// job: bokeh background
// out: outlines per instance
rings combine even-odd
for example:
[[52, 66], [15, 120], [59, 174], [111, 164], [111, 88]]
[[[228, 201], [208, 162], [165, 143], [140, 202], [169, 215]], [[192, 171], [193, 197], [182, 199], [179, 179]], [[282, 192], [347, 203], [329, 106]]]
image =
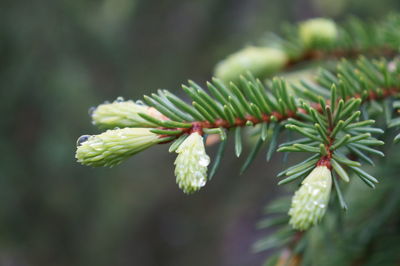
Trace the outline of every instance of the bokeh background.
[[[167, 153], [167, 147], [161, 145], [142, 153], [113, 169], [84, 167], [76, 163], [74, 157], [76, 139], [83, 134], [94, 134], [100, 132], [91, 125], [87, 112], [90, 107], [121, 96], [127, 99], [138, 99], [160, 88], [169, 89], [180, 94], [179, 86], [189, 78], [203, 84], [212, 74], [213, 65], [228, 54], [260, 38], [265, 31], [277, 31], [283, 22], [294, 22], [314, 16], [328, 16], [339, 20], [351, 15], [367, 18], [379, 18], [400, 9], [399, 0], [269, 0], [196, 0], [57, 0], [15, 1], [1, 0], [0, 5], [0, 162], [0, 265], [9, 266], [39, 265], [43, 266], [162, 265], [192, 266], [215, 265], [260, 265], [267, 254], [252, 254], [250, 245], [264, 233], [255, 229], [255, 223], [262, 215], [262, 206], [278, 193], [275, 175], [282, 168], [280, 155], [275, 155], [273, 161], [267, 164], [261, 154], [245, 175], [238, 175], [241, 160], [236, 159], [232, 152], [228, 152], [216, 177], [197, 194], [186, 196], [176, 186], [173, 171], [175, 155]], [[210, 153], [215, 152], [215, 147], [210, 147]]]

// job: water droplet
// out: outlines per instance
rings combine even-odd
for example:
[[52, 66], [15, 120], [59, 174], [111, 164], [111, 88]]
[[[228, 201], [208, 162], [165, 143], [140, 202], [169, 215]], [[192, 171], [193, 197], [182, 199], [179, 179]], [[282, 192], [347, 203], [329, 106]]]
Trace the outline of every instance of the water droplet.
[[198, 187], [202, 187], [205, 186], [206, 182], [207, 181], [203, 178], [199, 180], [198, 179], [197, 185]]
[[315, 189], [312, 191], [312, 195], [315, 196], [319, 194], [320, 193], [320, 189]]
[[102, 103], [104, 104], [109, 104], [111, 103], [107, 100]]
[[94, 107], [90, 107], [88, 110], [89, 117], [90, 116], [92, 116], [96, 109], [96, 107], [92, 106]]
[[204, 167], [208, 166], [210, 162], [210, 158], [206, 155], [202, 156], [201, 156], [199, 160], [199, 164], [200, 166], [204, 166]]
[[124, 102], [124, 98], [120, 96], [116, 98], [118, 99], [115, 100], [115, 102], [119, 103], [120, 102]]
[[89, 139], [90, 135], [83, 135], [79, 137], [76, 144], [78, 145], [76, 146], [80, 146], [81, 145]]
[[202, 187], [206, 184], [206, 180], [203, 174], [199, 172], [195, 172], [194, 177], [195, 175], [195, 179], [191, 181], [192, 186], [197, 187]]
[[135, 103], [135, 104], [143, 106], [147, 106], [143, 101], [139, 100], [138, 99]]

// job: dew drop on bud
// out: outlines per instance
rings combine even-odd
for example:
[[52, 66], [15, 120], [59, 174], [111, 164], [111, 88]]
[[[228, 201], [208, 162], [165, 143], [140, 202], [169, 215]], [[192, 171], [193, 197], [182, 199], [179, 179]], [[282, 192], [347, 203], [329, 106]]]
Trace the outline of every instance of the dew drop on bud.
[[89, 139], [90, 135], [83, 135], [79, 137], [76, 144], [77, 144], [77, 146], [83, 145], [81, 144], [85, 142]]
[[135, 104], [143, 106], [148, 106], [141, 100], [137, 100], [135, 103]]
[[203, 174], [197, 171], [194, 174], [195, 178], [196, 177], [192, 182], [192, 186], [200, 188], [201, 187], [205, 186], [206, 182], [206, 180]]
[[120, 103], [118, 102], [123, 102], [124, 100], [124, 98], [120, 96], [116, 98], [118, 99], [115, 100], [115, 102]]
[[205, 167], [209, 165], [210, 161], [209, 157], [207, 156], [201, 156], [199, 160], [199, 165], [200, 165]]
[[88, 110], [89, 117], [90, 116], [92, 116], [96, 109], [96, 107], [92, 106], [94, 107], [90, 107]]

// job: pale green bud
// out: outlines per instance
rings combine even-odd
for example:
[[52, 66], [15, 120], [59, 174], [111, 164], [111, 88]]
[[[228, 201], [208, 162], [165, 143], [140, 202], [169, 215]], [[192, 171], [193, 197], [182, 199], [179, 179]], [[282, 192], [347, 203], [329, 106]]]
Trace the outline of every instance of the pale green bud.
[[76, 160], [82, 164], [92, 166], [113, 166], [118, 164], [125, 159], [159, 142], [159, 135], [150, 132], [150, 129], [144, 128], [124, 128], [122, 129], [108, 130], [99, 135], [94, 135], [90, 136], [86, 135], [79, 138], [77, 143]]
[[288, 214], [291, 216], [289, 223], [295, 229], [303, 231], [308, 229], [319, 222], [323, 217], [326, 211], [330, 195], [332, 180], [331, 171], [325, 166], [317, 166], [303, 181], [301, 186], [295, 193], [292, 199], [292, 204]]
[[189, 135], [176, 151], [178, 155], [175, 161], [176, 168], [175, 169], [176, 181], [178, 185], [183, 191], [185, 193], [189, 194], [197, 191], [206, 184], [207, 176], [207, 167], [210, 162], [210, 158], [206, 155], [203, 139], [199, 133], [196, 132]]
[[325, 45], [333, 44], [337, 40], [338, 34], [338, 30], [336, 26], [335, 22], [329, 19], [321, 18], [314, 18], [316, 19], [311, 19], [301, 23], [299, 27], [299, 34], [302, 41], [306, 47], [313, 48], [317, 48], [318, 46]]
[[262, 78], [272, 74], [282, 69], [288, 60], [287, 56], [282, 50], [275, 48], [249, 46], [231, 55], [224, 60], [217, 64], [214, 74], [216, 77], [227, 82], [232, 81], [237, 81], [241, 75], [249, 71], [257, 78]]
[[140, 117], [137, 113], [143, 113], [151, 115], [160, 118], [161, 114], [157, 111], [150, 107], [138, 104], [132, 101], [123, 101], [117, 100], [112, 103], [105, 103], [100, 105], [94, 109], [91, 115], [92, 117], [92, 123], [100, 128], [131, 127], [135, 127], [154, 126], [149, 122]]

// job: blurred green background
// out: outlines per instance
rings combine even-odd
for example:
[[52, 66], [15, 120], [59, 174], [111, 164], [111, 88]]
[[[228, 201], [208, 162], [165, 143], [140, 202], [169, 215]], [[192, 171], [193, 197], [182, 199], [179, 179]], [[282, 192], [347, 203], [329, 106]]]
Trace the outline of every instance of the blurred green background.
[[[280, 155], [275, 155], [273, 161], [266, 165], [264, 156], [260, 156], [246, 174], [238, 176], [239, 161], [229, 151], [216, 177], [197, 194], [186, 196], [176, 186], [173, 171], [175, 155], [167, 153], [167, 147], [162, 145], [142, 153], [113, 169], [84, 167], [75, 162], [74, 156], [76, 139], [83, 134], [95, 134], [99, 132], [91, 124], [87, 112], [90, 107], [118, 97], [137, 99], [162, 87], [180, 93], [179, 86], [189, 78], [202, 84], [211, 77], [213, 65], [228, 54], [257, 39], [266, 31], [276, 31], [283, 22], [293, 22], [315, 16], [328, 16], [339, 20], [349, 15], [356, 15], [363, 18], [379, 18], [400, 8], [399, 0], [295, 0], [248, 1], [232, 0], [115, 0], [87, 1], [61, 0], [13, 1], [1, 0], [0, 5], [0, 97], [1, 101], [0, 162], [0, 266], [49, 265], [194, 265], [260, 265], [266, 254], [252, 254], [250, 246], [262, 234], [253, 226], [262, 215], [262, 206], [278, 193], [275, 175], [282, 168]], [[210, 153], [215, 152], [215, 147], [210, 147]]]

